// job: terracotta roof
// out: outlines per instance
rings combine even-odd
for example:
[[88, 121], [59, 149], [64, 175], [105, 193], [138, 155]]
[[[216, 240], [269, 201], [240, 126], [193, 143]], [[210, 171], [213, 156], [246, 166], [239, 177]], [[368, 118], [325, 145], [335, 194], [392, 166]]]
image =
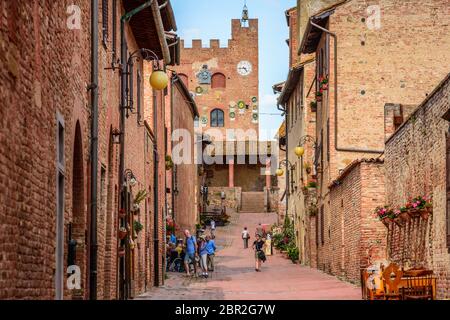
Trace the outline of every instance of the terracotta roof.
[[313, 58], [308, 60], [307, 60], [297, 64], [289, 71], [288, 77], [286, 81], [282, 91], [278, 99], [278, 103], [283, 106], [288, 100], [291, 94], [295, 88], [300, 78], [300, 76], [304, 66], [305, 65], [314, 61], [315, 59]]
[[289, 28], [290, 24], [290, 14], [292, 11], [296, 11], [297, 9], [297, 7], [295, 6], [293, 7], [292, 7], [286, 10], [285, 13], [287, 25]]
[[357, 159], [352, 162], [346, 167], [343, 170], [335, 180], [328, 186], [330, 189], [339, 185], [342, 180], [357, 166], [362, 163], [373, 163], [380, 164], [384, 163], [384, 159], [378, 158], [363, 158], [361, 159]]

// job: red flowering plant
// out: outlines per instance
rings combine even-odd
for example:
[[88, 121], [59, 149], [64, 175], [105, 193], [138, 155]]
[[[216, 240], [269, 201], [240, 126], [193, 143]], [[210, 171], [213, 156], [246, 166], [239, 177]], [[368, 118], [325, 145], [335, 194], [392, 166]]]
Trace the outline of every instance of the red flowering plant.
[[321, 76], [319, 79], [319, 86], [321, 90], [327, 90], [328, 88], [328, 78], [324, 76]]
[[394, 219], [396, 216], [395, 211], [387, 206], [383, 206], [385, 207], [377, 207], [374, 212], [376, 212], [375, 213], [379, 219], [379, 220], [383, 220], [386, 218]]

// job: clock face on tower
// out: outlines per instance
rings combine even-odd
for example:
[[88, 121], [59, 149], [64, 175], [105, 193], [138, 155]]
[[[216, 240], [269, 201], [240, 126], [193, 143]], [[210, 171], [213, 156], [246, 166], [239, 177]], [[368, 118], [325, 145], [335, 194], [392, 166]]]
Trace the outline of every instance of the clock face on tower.
[[237, 71], [240, 75], [244, 76], [248, 76], [252, 71], [252, 67], [251, 62], [243, 60], [245, 61], [240, 61], [237, 66]]

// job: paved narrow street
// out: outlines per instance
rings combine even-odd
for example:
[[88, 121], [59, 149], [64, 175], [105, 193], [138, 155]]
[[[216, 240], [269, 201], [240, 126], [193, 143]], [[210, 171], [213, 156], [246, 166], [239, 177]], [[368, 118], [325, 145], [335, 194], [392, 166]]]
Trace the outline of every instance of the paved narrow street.
[[276, 215], [272, 213], [237, 213], [232, 215], [232, 223], [225, 227], [218, 228], [216, 241], [218, 246], [218, 251], [216, 259], [216, 269], [207, 280], [199, 278], [188, 278], [184, 274], [174, 273], [168, 273], [169, 277], [163, 287], [155, 288], [141, 296], [137, 299], [166, 300], [203, 299], [207, 300], [216, 299], [246, 299], [250, 300], [281, 299], [361, 299], [360, 288], [341, 281], [331, 276], [311, 268], [293, 264], [278, 253], [273, 256], [269, 256], [260, 273], [255, 272], [254, 267], [253, 251], [249, 248], [244, 250], [240, 235], [242, 228], [246, 225], [253, 235], [255, 226], [259, 223], [275, 223]]

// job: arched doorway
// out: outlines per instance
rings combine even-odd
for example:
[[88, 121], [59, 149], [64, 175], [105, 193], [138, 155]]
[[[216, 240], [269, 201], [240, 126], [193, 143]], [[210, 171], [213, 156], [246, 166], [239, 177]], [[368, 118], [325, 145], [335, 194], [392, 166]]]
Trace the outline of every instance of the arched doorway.
[[81, 274], [81, 292], [73, 293], [73, 298], [84, 298], [88, 296], [87, 287], [87, 268], [88, 238], [87, 219], [85, 201], [85, 190], [84, 167], [83, 147], [80, 123], [77, 121], [75, 130], [75, 134], [73, 150], [72, 186], [72, 214], [71, 237], [72, 239], [76, 240], [76, 247], [74, 259], [72, 262], [80, 268]]

